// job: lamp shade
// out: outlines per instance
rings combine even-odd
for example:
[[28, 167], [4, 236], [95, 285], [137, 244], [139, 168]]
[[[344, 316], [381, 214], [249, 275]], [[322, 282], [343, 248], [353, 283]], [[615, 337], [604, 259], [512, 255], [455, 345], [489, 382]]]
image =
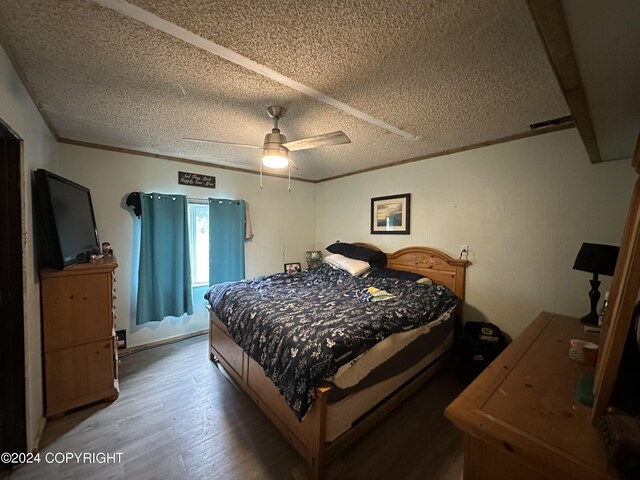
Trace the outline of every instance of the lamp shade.
[[615, 267], [619, 251], [619, 247], [615, 246], [589, 243], [583, 243], [574, 262], [573, 269], [610, 276], [614, 274]]

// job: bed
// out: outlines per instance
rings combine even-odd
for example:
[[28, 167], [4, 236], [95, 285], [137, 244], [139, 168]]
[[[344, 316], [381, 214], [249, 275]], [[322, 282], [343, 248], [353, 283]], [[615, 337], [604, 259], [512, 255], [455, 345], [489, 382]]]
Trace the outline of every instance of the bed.
[[[311, 478], [320, 478], [325, 464], [337, 452], [350, 444], [443, 367], [448, 360], [455, 333], [459, 329], [464, 299], [466, 261], [455, 259], [440, 251], [426, 247], [408, 247], [387, 255], [387, 268], [418, 273], [447, 288], [433, 288], [445, 303], [442, 312], [418, 325], [404, 318], [388, 327], [396, 330], [380, 334], [377, 340], [354, 352], [340, 365], [331, 363], [331, 368], [322, 370], [328, 362], [296, 362], [291, 357], [296, 355], [298, 347], [268, 352], [271, 357], [286, 358], [286, 365], [279, 365], [279, 369], [309, 372], [326, 380], [311, 387], [288, 389], [283, 383], [278, 370], [258, 354], [256, 349], [244, 337], [257, 336], [265, 343], [269, 335], [247, 332], [254, 324], [228, 324], [227, 312], [239, 307], [220, 301], [229, 294], [222, 288], [216, 289], [217, 303], [210, 304], [210, 358], [224, 369], [231, 378], [241, 386], [285, 436], [307, 462]], [[280, 313], [269, 310], [257, 315], [252, 303], [242, 314], [259, 325], [265, 316], [287, 315], [287, 307]], [[333, 273], [319, 269], [305, 278], [310, 283]], [[258, 278], [256, 291], [263, 292], [261, 281], [268, 283], [272, 280]], [[362, 243], [356, 244], [379, 252], [376, 246]], [[316, 315], [324, 316], [327, 308], [324, 303]], [[291, 278], [291, 291], [297, 291], [295, 279]], [[361, 280], [353, 280], [355, 287], [363, 284]], [[338, 276], [338, 283], [351, 281]], [[458, 300], [457, 304], [449, 302], [448, 296]], [[336, 311], [346, 305], [337, 302]], [[409, 286], [406, 290], [411, 292], [418, 287]], [[304, 303], [310, 302], [301, 293]], [[382, 286], [395, 284], [382, 282]], [[279, 276], [278, 281], [288, 281]]]

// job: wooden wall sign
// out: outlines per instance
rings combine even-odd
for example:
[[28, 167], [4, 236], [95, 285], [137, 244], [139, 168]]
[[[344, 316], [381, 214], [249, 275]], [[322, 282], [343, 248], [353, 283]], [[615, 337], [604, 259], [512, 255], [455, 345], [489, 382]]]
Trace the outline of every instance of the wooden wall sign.
[[179, 184], [202, 187], [216, 189], [216, 180], [214, 176], [203, 175], [194, 173], [178, 171], [178, 180]]

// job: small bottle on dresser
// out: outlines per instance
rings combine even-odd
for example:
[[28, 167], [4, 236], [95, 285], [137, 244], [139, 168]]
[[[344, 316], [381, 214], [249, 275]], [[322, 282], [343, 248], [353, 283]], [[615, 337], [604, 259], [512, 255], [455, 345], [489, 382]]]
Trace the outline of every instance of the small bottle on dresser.
[[598, 320], [598, 326], [602, 328], [602, 325], [605, 314], [608, 304], [609, 291], [606, 291], [604, 298], [603, 304]]

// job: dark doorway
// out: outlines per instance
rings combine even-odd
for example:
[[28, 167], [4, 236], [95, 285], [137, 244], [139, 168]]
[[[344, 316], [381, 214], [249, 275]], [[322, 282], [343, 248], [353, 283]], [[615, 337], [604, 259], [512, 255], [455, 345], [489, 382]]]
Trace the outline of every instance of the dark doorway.
[[[25, 452], [27, 448], [26, 433], [25, 349], [24, 342], [22, 220], [21, 139], [0, 119], [0, 358], [0, 452]], [[0, 462], [0, 471], [12, 465]]]

